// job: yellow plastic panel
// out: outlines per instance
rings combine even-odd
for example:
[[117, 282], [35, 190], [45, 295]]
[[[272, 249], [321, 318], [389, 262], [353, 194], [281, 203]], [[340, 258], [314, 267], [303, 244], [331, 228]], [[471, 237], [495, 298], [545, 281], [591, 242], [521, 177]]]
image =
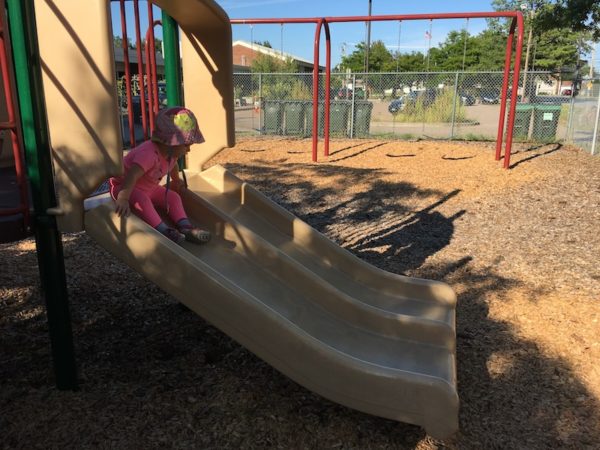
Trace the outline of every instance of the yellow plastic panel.
[[50, 137], [55, 174], [55, 182], [60, 206], [64, 214], [59, 217], [59, 226], [64, 231], [75, 231], [83, 229], [83, 199], [94, 191], [101, 182], [111, 175], [120, 173], [122, 162], [122, 145], [118, 117], [113, 55], [113, 37], [108, 0], [35, 0], [35, 7], [39, 45]]
[[185, 105], [193, 111], [197, 117], [206, 142], [202, 144], [194, 146], [188, 157], [188, 168], [192, 171], [200, 171], [204, 163], [224, 148], [235, 145], [235, 137], [233, 109], [233, 75], [231, 26], [228, 16], [214, 1], [200, 0], [155, 0], [155, 4], [160, 7], [176, 20], [181, 30], [183, 85]]

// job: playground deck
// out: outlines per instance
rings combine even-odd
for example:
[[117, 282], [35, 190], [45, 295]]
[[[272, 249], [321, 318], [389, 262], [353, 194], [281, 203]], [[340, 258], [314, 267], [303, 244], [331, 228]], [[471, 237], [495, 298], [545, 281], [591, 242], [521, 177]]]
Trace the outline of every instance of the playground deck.
[[[310, 141], [245, 139], [214, 159], [353, 253], [387, 271], [448, 282], [457, 293], [457, 357], [460, 404], [460, 432], [445, 443], [448, 448], [593, 448], [600, 440], [600, 341], [600, 270], [597, 256], [600, 252], [600, 159], [557, 144], [537, 147], [517, 146], [509, 172], [493, 159], [493, 144], [432, 142], [332, 141], [330, 157], [317, 164], [310, 163]], [[85, 234], [65, 235], [65, 253], [81, 388], [77, 393], [56, 392], [53, 384], [45, 313], [40, 301], [35, 249], [32, 239], [1, 245], [0, 345], [0, 426], [7, 447], [78, 446], [155, 447], [159, 442], [173, 447], [230, 448], [439, 448], [420, 428], [363, 414], [329, 402], [290, 381], [105, 252]]]

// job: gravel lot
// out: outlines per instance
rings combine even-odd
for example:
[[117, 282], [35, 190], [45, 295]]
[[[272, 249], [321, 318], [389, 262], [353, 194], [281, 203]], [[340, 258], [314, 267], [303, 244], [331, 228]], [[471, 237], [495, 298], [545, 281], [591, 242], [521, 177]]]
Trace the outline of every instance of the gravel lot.
[[243, 140], [211, 161], [222, 164], [353, 253], [384, 270], [448, 282], [458, 293], [457, 329], [460, 432], [443, 443], [428, 438], [420, 428], [363, 414], [327, 401], [290, 381], [115, 259], [83, 233], [64, 235], [64, 249], [80, 383], [77, 393], [55, 390], [44, 305], [41, 299], [34, 240], [0, 245], [0, 448], [212, 448], [493, 449], [599, 448], [600, 436], [600, 159], [558, 144], [518, 147], [507, 172], [494, 160], [492, 143], [450, 143], [441, 141], [393, 142], [372, 140], [332, 141], [331, 156], [316, 164], [310, 163], [310, 140]]

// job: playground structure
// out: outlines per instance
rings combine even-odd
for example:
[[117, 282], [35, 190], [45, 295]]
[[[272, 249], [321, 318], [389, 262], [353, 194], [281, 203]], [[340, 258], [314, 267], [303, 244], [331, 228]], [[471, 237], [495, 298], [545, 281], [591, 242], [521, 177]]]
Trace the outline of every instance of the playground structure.
[[321, 30], [325, 28], [326, 42], [326, 53], [324, 103], [324, 155], [329, 156], [331, 88], [331, 54], [330, 23], [368, 22], [381, 21], [406, 21], [444, 19], [507, 18], [512, 19], [506, 46], [504, 70], [500, 101], [500, 110], [496, 143], [495, 159], [500, 161], [502, 154], [502, 146], [505, 127], [506, 106], [513, 56], [513, 47], [516, 30], [517, 35], [516, 46], [512, 76], [513, 85], [510, 95], [510, 103], [508, 115], [506, 122], [506, 141], [503, 166], [507, 170], [510, 166], [510, 156], [512, 147], [515, 112], [518, 96], [519, 78], [524, 30], [522, 13], [517, 11], [506, 12], [485, 12], [429, 14], [364, 16], [311, 18], [274, 18], [252, 19], [231, 19], [232, 24], [287, 24], [316, 23], [314, 46], [313, 82], [312, 135], [312, 160], [316, 162], [318, 157], [318, 136], [319, 70], [319, 54]]
[[[85, 231], [103, 247], [290, 378], [329, 399], [364, 412], [422, 426], [432, 437], [446, 437], [458, 429], [458, 399], [456, 383], [455, 293], [444, 283], [403, 277], [379, 270], [353, 256], [219, 166], [203, 171], [203, 165], [217, 152], [234, 145], [231, 34], [230, 19], [213, 0], [157, 0], [153, 3], [163, 9], [162, 26], [179, 25], [181, 31], [182, 73], [185, 84], [185, 105], [197, 113], [206, 141], [191, 152], [187, 161], [188, 190], [182, 196], [191, 220], [210, 230], [216, 238], [207, 247], [177, 246], [137, 217], [117, 218], [110, 203], [86, 210], [84, 201], [108, 177], [121, 172], [123, 152], [119, 125], [109, 0], [72, 1], [8, 0], [25, 149], [35, 211], [35, 230], [58, 384], [60, 388], [74, 388], [76, 377], [59, 231]], [[514, 13], [506, 59], [510, 64], [513, 35], [521, 14]], [[316, 19], [317, 31], [331, 22], [336, 18]], [[170, 92], [168, 102], [173, 105], [181, 102], [177, 92]], [[371, 20], [398, 20], [398, 16], [373, 16]], [[149, 91], [150, 104], [156, 109], [154, 86]], [[502, 96], [506, 100], [509, 73], [507, 69]], [[167, 72], [167, 84], [177, 85], [179, 81]], [[177, 43], [175, 26], [167, 40]], [[152, 114], [149, 110], [146, 123], [152, 127]], [[517, 91], [512, 89], [511, 112]], [[510, 153], [509, 132], [505, 162]], [[318, 36], [314, 38], [318, 64]], [[342, 22], [364, 18], [337, 18]], [[515, 114], [509, 113], [508, 129]]]

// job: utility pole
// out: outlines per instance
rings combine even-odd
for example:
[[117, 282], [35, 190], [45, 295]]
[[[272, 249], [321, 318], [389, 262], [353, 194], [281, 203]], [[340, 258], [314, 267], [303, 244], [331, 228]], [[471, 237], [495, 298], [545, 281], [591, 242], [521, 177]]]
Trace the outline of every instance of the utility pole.
[[530, 17], [529, 26], [529, 30], [527, 43], [526, 50], [526, 54], [524, 67], [523, 88], [523, 92], [522, 101], [528, 101], [529, 96], [527, 90], [527, 79], [528, 75], [529, 65], [530, 52], [532, 43], [533, 35], [533, 22], [534, 12], [533, 5], [530, 6], [526, 3], [522, 3], [520, 8], [524, 10], [529, 9], [529, 19]]
[[[369, 56], [370, 48], [371, 26], [371, 21], [367, 21], [367, 34], [366, 38], [365, 61], [365, 72], [368, 73], [369, 71]], [[372, 8], [372, 0], [368, 0], [368, 14], [369, 18], [371, 16]]]
[[[365, 98], [368, 98], [368, 82], [367, 84], [369, 69], [369, 55], [370, 49], [371, 27], [371, 21], [369, 20], [367, 23], [367, 36], [366, 40], [365, 59], [365, 81], [364, 85], [365, 91]], [[368, 0], [368, 15], [370, 19], [372, 10], [372, 0]]]

